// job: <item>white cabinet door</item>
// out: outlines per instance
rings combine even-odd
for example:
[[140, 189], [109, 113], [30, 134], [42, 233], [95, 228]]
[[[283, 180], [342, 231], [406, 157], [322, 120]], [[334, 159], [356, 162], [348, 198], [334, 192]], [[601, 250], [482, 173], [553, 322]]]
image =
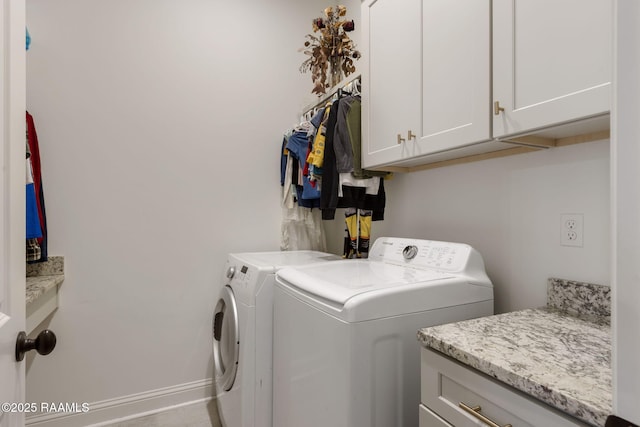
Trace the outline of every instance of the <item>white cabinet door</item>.
[[610, 108], [612, 21], [612, 3], [608, 0], [493, 0], [493, 101], [498, 102], [503, 111], [493, 115], [493, 137], [517, 134], [579, 119], [608, 113]]
[[[0, 176], [0, 198], [2, 205], [0, 212], [0, 301], [0, 403], [24, 403], [25, 362], [16, 362], [15, 350], [18, 332], [25, 329], [25, 162], [25, 5], [23, 0], [3, 0], [0, 4], [0, 43], [4, 48], [0, 56], [0, 86], [3, 102], [0, 106], [0, 162], [3, 166], [3, 172]], [[0, 408], [0, 427], [15, 427], [24, 426], [24, 412], [21, 407]]]
[[[427, 156], [490, 140], [491, 89], [491, 7], [489, 0], [368, 0], [363, 3], [362, 14], [364, 42], [363, 55], [363, 161], [366, 168], [388, 164], [411, 165], [429, 162], [422, 159]], [[435, 161], [458, 156], [458, 155], [431, 157]], [[475, 149], [473, 155], [484, 151]], [[499, 147], [491, 146], [488, 151]]]
[[363, 42], [362, 53], [362, 134], [363, 166], [368, 167], [389, 163], [403, 158], [406, 144], [398, 144], [398, 134], [406, 140], [409, 129], [416, 135], [420, 121], [421, 65], [420, 45], [421, 35], [421, 0], [365, 0], [362, 5]]
[[491, 4], [489, 0], [424, 0], [423, 4], [422, 19], [422, 116], [420, 132], [415, 154], [424, 155], [490, 140], [491, 72]]
[[640, 342], [638, 338], [638, 327], [640, 323], [640, 283], [638, 279], [640, 275], [640, 229], [638, 221], [640, 214], [640, 205], [638, 201], [638, 183], [640, 179], [640, 128], [639, 124], [640, 108], [640, 1], [618, 0], [616, 4], [615, 68], [616, 84], [612, 117], [613, 137], [611, 141], [611, 181], [614, 185], [611, 192], [613, 234], [614, 240], [611, 249], [613, 255], [612, 270], [614, 297], [612, 311], [612, 329], [614, 348], [612, 352], [614, 413], [640, 426]]

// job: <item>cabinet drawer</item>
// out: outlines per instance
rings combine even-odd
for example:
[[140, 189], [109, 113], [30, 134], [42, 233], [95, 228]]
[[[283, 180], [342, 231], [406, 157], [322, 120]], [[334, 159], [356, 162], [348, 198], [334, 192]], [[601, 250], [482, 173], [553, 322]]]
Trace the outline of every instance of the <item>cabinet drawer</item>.
[[563, 427], [587, 425], [539, 401], [448, 358], [432, 350], [422, 349], [421, 388], [421, 402], [430, 410], [456, 427], [476, 427], [484, 424], [475, 416], [464, 410], [460, 404], [466, 404], [469, 408], [480, 407], [481, 414], [501, 426], [509, 424], [520, 427], [548, 426]]
[[419, 427], [454, 427], [436, 414], [423, 405], [421, 404], [419, 407]]

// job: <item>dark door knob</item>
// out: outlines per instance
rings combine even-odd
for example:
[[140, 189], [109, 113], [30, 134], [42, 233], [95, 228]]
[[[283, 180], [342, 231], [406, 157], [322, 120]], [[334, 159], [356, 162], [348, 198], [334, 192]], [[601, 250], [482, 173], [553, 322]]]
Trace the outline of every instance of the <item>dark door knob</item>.
[[24, 355], [27, 351], [36, 350], [41, 355], [48, 355], [54, 350], [57, 341], [55, 335], [52, 331], [45, 329], [39, 333], [35, 340], [27, 338], [27, 334], [23, 331], [18, 334], [15, 353], [16, 361], [21, 361], [24, 359]]

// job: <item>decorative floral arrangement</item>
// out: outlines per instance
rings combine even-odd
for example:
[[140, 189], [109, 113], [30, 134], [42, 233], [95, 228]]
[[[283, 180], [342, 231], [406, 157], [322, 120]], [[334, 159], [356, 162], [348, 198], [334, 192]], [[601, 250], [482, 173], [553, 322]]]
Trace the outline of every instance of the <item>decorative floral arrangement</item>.
[[319, 36], [312, 34], [306, 35], [307, 40], [301, 50], [309, 56], [300, 67], [302, 74], [310, 70], [314, 87], [312, 92], [320, 95], [326, 93], [326, 89], [337, 85], [342, 79], [355, 71], [354, 61], [360, 58], [360, 52], [355, 49], [355, 45], [347, 33], [353, 31], [355, 27], [354, 20], [346, 20], [347, 7], [341, 5], [334, 7], [327, 7], [324, 11], [325, 18], [317, 18], [312, 21], [312, 26], [314, 33], [320, 32]]

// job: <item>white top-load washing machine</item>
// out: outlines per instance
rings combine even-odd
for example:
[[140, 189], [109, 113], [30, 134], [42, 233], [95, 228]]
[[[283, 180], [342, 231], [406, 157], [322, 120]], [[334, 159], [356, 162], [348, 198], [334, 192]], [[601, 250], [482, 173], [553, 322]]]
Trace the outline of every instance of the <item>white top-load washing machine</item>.
[[321, 265], [278, 270], [274, 291], [273, 394], [273, 425], [279, 427], [413, 427], [418, 425], [420, 366], [417, 332], [419, 328], [493, 314], [493, 287], [485, 272], [483, 260], [478, 252], [466, 244], [399, 238], [380, 238], [375, 241], [367, 260], [343, 260]]
[[322, 252], [312, 251], [289, 251], [287, 252], [262, 252], [229, 254], [226, 263], [222, 279], [224, 284], [216, 306], [213, 320], [213, 349], [215, 380], [218, 408], [223, 425], [230, 427], [270, 427], [272, 423], [272, 325], [273, 291], [275, 272], [284, 267], [318, 263], [333, 260], [340, 260], [338, 256]]

